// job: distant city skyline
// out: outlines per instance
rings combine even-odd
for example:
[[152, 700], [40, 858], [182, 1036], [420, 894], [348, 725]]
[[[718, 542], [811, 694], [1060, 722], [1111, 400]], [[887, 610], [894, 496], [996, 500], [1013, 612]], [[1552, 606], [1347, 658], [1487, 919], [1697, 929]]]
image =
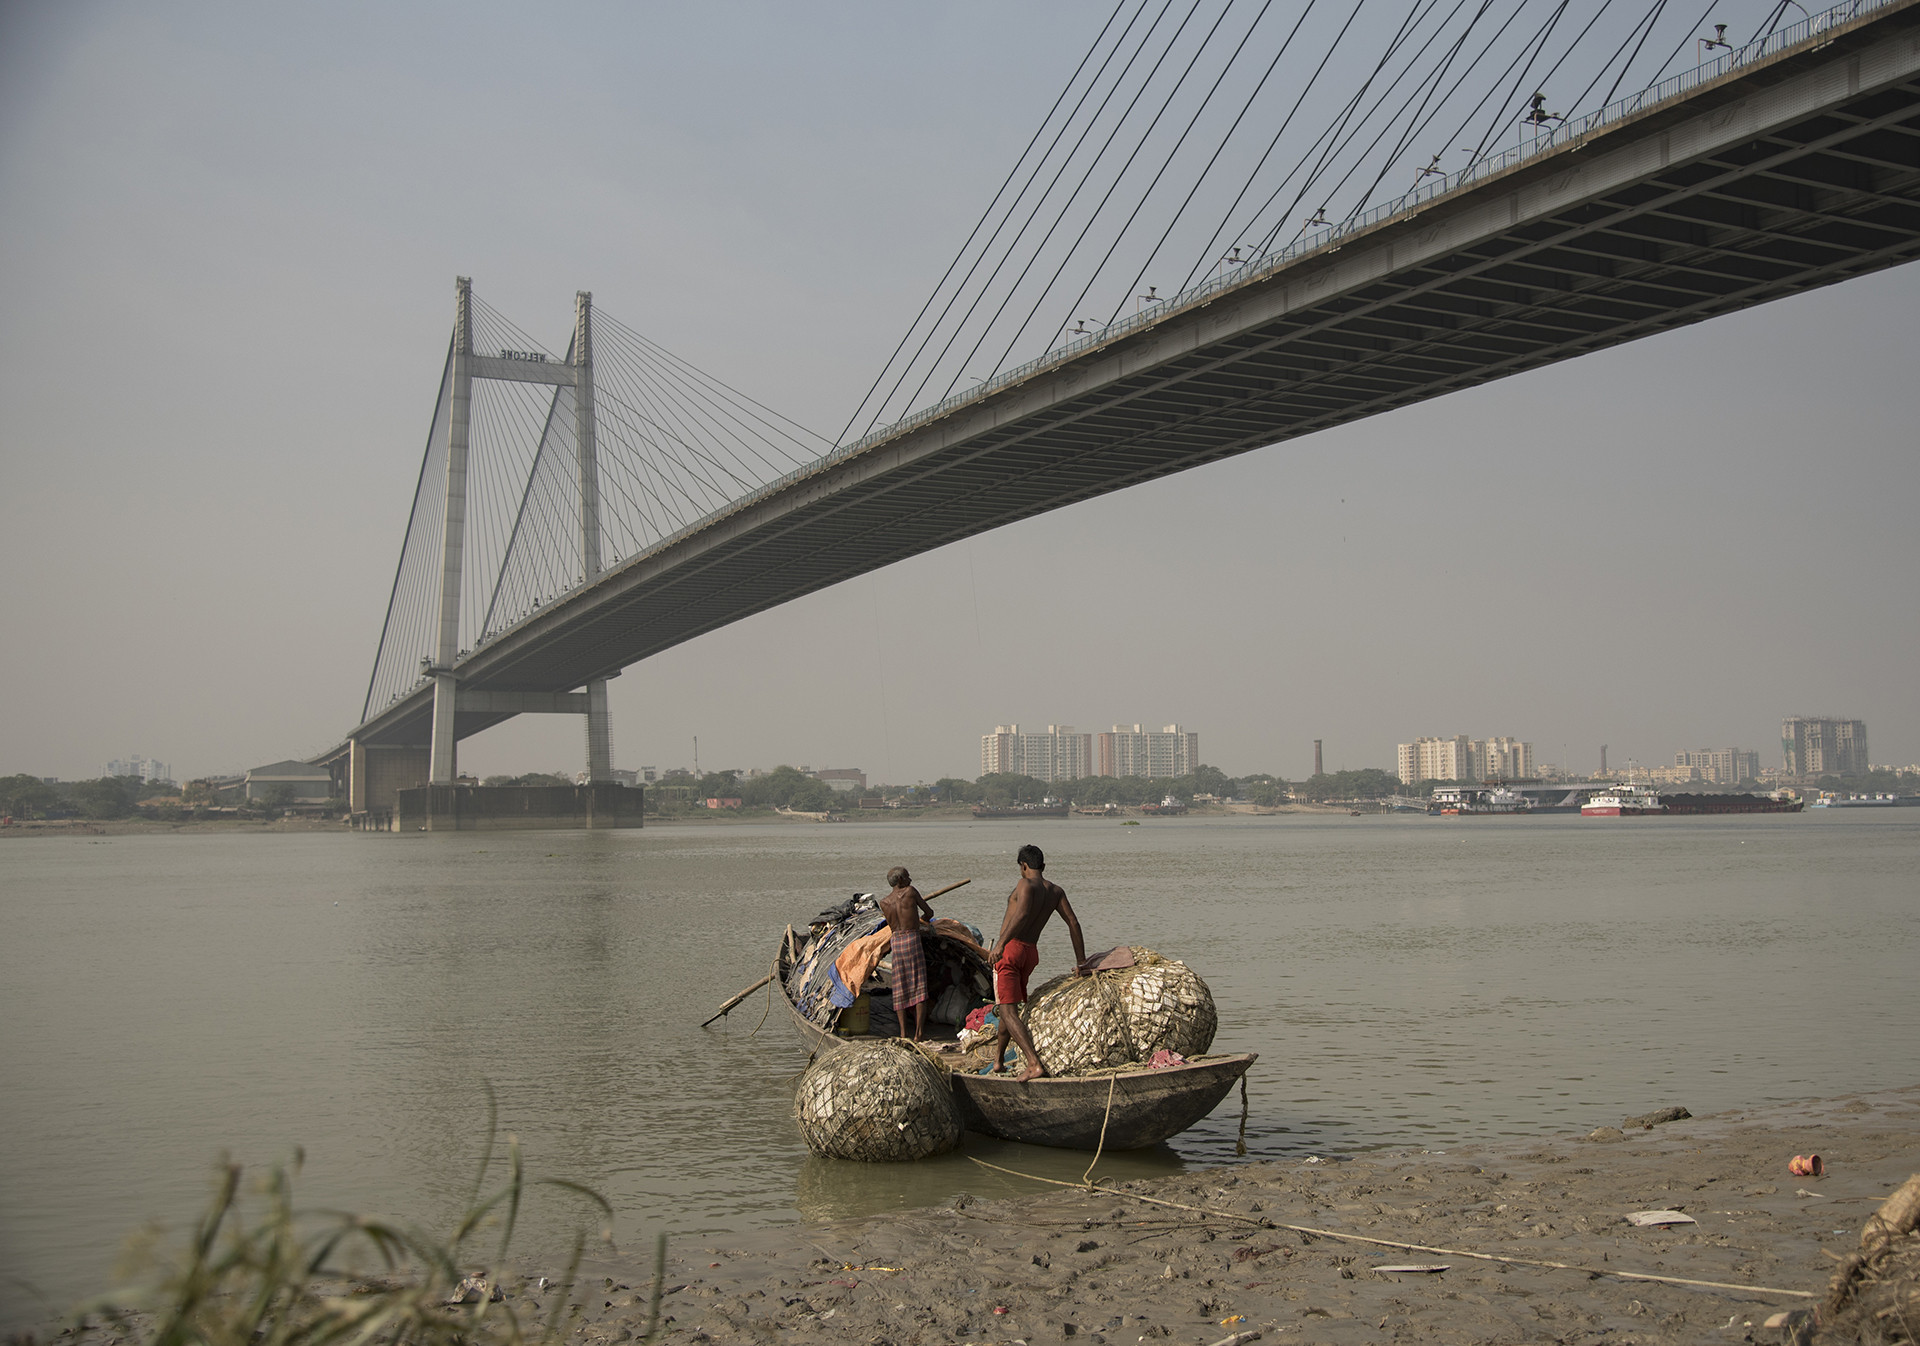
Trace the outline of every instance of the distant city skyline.
[[[1399, 744], [1392, 762], [1358, 764], [1391, 772], [1410, 785], [1432, 780], [1518, 779], [1543, 774], [1579, 778], [1635, 771], [1668, 784], [1690, 780], [1729, 784], [1765, 779], [1864, 774], [1873, 770], [1920, 771], [1920, 764], [1873, 763], [1868, 755], [1865, 721], [1789, 716], [1782, 721], [1782, 760], [1774, 766], [1760, 750], [1732, 747], [1678, 749], [1649, 758], [1615, 752], [1610, 768], [1605, 744], [1596, 748], [1594, 769], [1539, 758], [1533, 742], [1500, 735], [1478, 740], [1465, 735], [1420, 738]], [[1202, 762], [1237, 777], [1273, 770], [1260, 765], [1230, 769], [1199, 754], [1197, 735], [1174, 724], [1155, 732], [1118, 724], [1097, 734], [1050, 723], [1043, 732], [1022, 731], [1014, 721], [981, 738], [980, 775], [1003, 769], [1049, 781], [1096, 775], [1183, 775]], [[170, 764], [136, 754], [106, 762], [100, 775], [137, 777], [149, 783], [172, 784], [194, 779], [240, 778], [248, 769], [175, 773]], [[808, 765], [768, 760], [752, 767], [726, 767], [749, 779], [780, 765], [790, 765], [841, 790], [867, 788], [868, 773], [856, 767], [815, 770]], [[508, 770], [462, 771], [467, 776], [548, 773], [572, 778], [579, 771], [531, 761]], [[644, 784], [663, 772], [693, 771], [691, 766], [616, 768], [616, 775], [629, 784]], [[965, 775], [965, 767], [897, 779], [874, 775], [873, 784], [908, 784]], [[86, 779], [86, 772], [66, 775], [27, 768], [21, 772], [50, 781]], [[1272, 772], [1284, 779], [1303, 781], [1314, 773]], [[1134, 753], [1153, 765], [1146, 771], [1134, 769]], [[0, 776], [22, 768], [0, 761]], [[1317, 759], [1323, 741], [1314, 739], [1310, 751]], [[1149, 739], [1157, 742], [1150, 758], [1145, 745]], [[1470, 775], [1445, 774], [1462, 768]]]

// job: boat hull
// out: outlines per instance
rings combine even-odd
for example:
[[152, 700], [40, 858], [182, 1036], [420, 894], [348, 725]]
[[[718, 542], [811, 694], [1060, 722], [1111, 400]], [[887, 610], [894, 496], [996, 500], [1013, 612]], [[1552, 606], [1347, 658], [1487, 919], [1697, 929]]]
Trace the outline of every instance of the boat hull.
[[1778, 798], [1745, 794], [1674, 794], [1662, 796], [1663, 805], [1669, 815], [1690, 816], [1765, 813], [1798, 813], [1804, 808], [1803, 801], [1797, 798]]
[[[968, 1129], [1001, 1139], [1060, 1148], [1122, 1150], [1155, 1145], [1190, 1128], [1214, 1109], [1257, 1059], [1256, 1053], [1204, 1057], [1179, 1066], [1020, 1082], [1011, 1075], [952, 1074], [954, 1092]], [[775, 985], [803, 1044], [816, 1054], [834, 1050], [852, 1041], [823, 1030], [801, 1015], [786, 991], [787, 960], [783, 952], [776, 965]]]
[[1655, 817], [1666, 816], [1667, 811], [1664, 807], [1644, 808], [1587, 805], [1581, 808], [1581, 817]]
[[1207, 1058], [1175, 1067], [1019, 1083], [1011, 1076], [954, 1075], [955, 1091], [969, 1129], [1002, 1139], [1079, 1150], [1101, 1148], [1104, 1122], [1104, 1150], [1135, 1149], [1157, 1144], [1192, 1127], [1212, 1111], [1257, 1058], [1257, 1053]]

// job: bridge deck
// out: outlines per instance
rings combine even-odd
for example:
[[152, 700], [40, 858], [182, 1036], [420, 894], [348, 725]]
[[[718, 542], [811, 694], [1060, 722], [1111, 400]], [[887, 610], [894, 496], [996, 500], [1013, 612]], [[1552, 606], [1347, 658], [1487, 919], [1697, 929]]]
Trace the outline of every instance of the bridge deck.
[[[463, 687], [560, 692], [721, 626], [926, 550], [1110, 491], [1488, 381], [1905, 262], [1920, 255], [1920, 0], [1905, 0], [1371, 228], [1170, 312], [1150, 326], [1043, 366], [1022, 379], [745, 500], [615, 568], [475, 650], [457, 668]], [[356, 730], [362, 742], [426, 742], [432, 693], [423, 687]], [[506, 716], [461, 712], [456, 733], [464, 737]]]

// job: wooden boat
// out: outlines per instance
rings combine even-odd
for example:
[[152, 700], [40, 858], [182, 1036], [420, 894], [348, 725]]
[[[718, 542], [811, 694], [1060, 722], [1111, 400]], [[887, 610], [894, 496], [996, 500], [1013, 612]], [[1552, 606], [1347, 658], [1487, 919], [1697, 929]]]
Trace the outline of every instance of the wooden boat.
[[[951, 1078], [968, 1129], [1001, 1139], [1064, 1148], [1091, 1150], [1102, 1146], [1103, 1121], [1105, 1150], [1133, 1149], [1156, 1144], [1182, 1132], [1208, 1115], [1257, 1059], [1257, 1053], [1201, 1056], [1181, 1065], [1018, 1082], [1012, 1074], [986, 1076], [956, 1071]], [[788, 989], [794, 947], [784, 939], [775, 962], [774, 982], [805, 1046], [819, 1054], [860, 1039], [841, 1036], [817, 1026], [799, 1010]]]

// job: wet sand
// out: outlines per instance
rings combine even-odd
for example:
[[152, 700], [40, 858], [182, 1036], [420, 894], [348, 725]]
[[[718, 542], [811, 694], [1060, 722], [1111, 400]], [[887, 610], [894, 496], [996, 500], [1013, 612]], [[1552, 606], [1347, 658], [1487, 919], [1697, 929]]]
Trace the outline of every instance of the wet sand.
[[[1767, 1318], [1814, 1302], [1778, 1291], [1824, 1292], [1837, 1255], [1852, 1249], [1867, 1215], [1920, 1166], [1920, 1087], [1677, 1121], [1603, 1140], [1564, 1135], [1513, 1146], [1222, 1166], [1092, 1194], [981, 1170], [978, 1193], [944, 1207], [857, 1221], [790, 1227], [669, 1248], [666, 1342], [853, 1342], [892, 1346], [970, 1342], [1208, 1343], [1256, 1329], [1269, 1341], [1348, 1343], [1384, 1341], [1626, 1343], [1783, 1340]], [[629, 1341], [644, 1332], [650, 1267], [637, 1258], [592, 1264], [570, 1338], [595, 1345]], [[1390, 1248], [1275, 1227], [1289, 1224], [1458, 1251], [1440, 1253]], [[1624, 1215], [1646, 1209], [1683, 1211], [1698, 1223], [1636, 1229]], [[1625, 1271], [1766, 1288], [1722, 1289], [1623, 1279]], [[1823, 1179], [1791, 1177], [1788, 1158], [1815, 1150], [1824, 1157]], [[1478, 1260], [1462, 1251], [1572, 1264], [1604, 1274]], [[1205, 1208], [1206, 1216], [1132, 1200], [1122, 1192]], [[1443, 1272], [1390, 1273], [1381, 1266], [1445, 1265]], [[511, 1293], [536, 1303], [541, 1295], [524, 1279]]]

